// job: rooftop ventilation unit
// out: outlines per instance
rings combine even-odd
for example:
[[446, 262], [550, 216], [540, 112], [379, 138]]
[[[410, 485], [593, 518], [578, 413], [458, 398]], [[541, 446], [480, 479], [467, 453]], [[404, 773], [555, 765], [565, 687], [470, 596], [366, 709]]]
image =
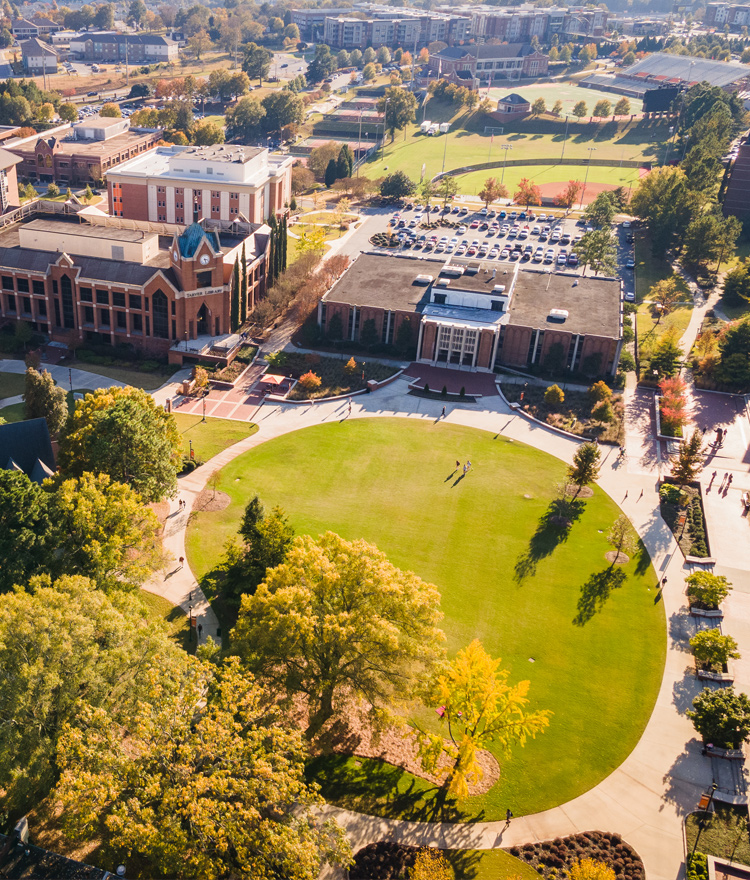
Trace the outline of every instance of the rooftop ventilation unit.
[[427, 274], [418, 274], [415, 279], [415, 284], [424, 285], [428, 285], [432, 283], [434, 279], [434, 276]]
[[493, 288], [493, 293], [498, 294], [502, 294], [506, 291], [506, 286], [504, 285], [495, 285]]
[[445, 265], [441, 271], [441, 274], [446, 275], [453, 277], [459, 277], [463, 275], [464, 271], [463, 267], [458, 265]]
[[451, 280], [447, 278], [438, 278], [435, 283], [435, 287], [447, 288]]
[[548, 316], [548, 319], [553, 321], [560, 322], [564, 322], [569, 316], [568, 310], [558, 309], [551, 309]]

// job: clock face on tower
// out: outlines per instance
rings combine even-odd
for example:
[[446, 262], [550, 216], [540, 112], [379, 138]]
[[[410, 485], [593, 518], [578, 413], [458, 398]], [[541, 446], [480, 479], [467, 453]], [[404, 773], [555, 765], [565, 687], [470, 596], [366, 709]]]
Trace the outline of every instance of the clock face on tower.
[[210, 258], [208, 254], [205, 254], [200, 257], [200, 264], [204, 266], [208, 265], [209, 261], [210, 263]]
[[173, 259], [176, 263], [178, 260], [178, 254], [177, 250], [174, 250], [172, 255], [173, 257]]

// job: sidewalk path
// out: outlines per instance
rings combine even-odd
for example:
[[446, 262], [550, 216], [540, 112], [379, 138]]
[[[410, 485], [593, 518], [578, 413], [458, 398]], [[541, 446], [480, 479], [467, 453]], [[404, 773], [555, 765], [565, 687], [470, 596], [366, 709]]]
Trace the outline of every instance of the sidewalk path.
[[[683, 559], [659, 512], [657, 474], [642, 458], [618, 464], [616, 448], [602, 447], [603, 461], [599, 484], [631, 519], [649, 551], [659, 580], [666, 575], [667, 585], [662, 594], [653, 583], [654, 602], [663, 601], [668, 625], [668, 648], [663, 681], [651, 719], [640, 742], [623, 764], [592, 790], [570, 802], [540, 814], [515, 818], [506, 831], [502, 821], [469, 825], [388, 821], [329, 806], [325, 809], [345, 826], [355, 848], [383, 838], [412, 843], [429, 843], [433, 845], [488, 848], [549, 838], [581, 831], [600, 829], [619, 832], [641, 855], [652, 880], [675, 880], [682, 860], [682, 819], [696, 805], [700, 792], [711, 784], [710, 763], [700, 756], [700, 747], [684, 711], [701, 688], [690, 672], [686, 641], [692, 633], [684, 602]], [[260, 431], [226, 450], [180, 481], [181, 492], [195, 497], [213, 471], [257, 445], [292, 430], [342, 419], [347, 403], [334, 401], [308, 406], [263, 404], [256, 419]], [[447, 405], [447, 422], [501, 433], [539, 448], [564, 461], [570, 461], [578, 442], [530, 421], [508, 408], [498, 396], [473, 404]], [[373, 418], [388, 416], [435, 421], [439, 418], [443, 402], [406, 395], [407, 380], [397, 379], [392, 385], [354, 400], [352, 417]], [[185, 527], [182, 520], [176, 521], [177, 531]], [[183, 534], [170, 539], [184, 542]]]

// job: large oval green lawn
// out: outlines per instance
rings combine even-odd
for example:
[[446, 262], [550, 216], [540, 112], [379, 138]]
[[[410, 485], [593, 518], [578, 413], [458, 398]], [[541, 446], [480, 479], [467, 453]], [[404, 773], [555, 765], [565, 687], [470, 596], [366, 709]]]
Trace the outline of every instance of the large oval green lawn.
[[[532, 706], [554, 710], [549, 731], [503, 760], [501, 781], [487, 794], [458, 805], [459, 817], [497, 819], [510, 807], [516, 815], [544, 810], [585, 792], [613, 771], [636, 745], [652, 710], [661, 681], [666, 645], [664, 612], [656, 598], [656, 576], [645, 551], [625, 566], [626, 582], [609, 592], [595, 576], [608, 569], [606, 534], [620, 510], [598, 486], [565, 540], [556, 541], [553, 530], [538, 528], [566, 468], [562, 462], [525, 445], [480, 430], [396, 418], [349, 420], [292, 432], [242, 455], [221, 472], [220, 488], [233, 498], [227, 510], [194, 516], [188, 534], [188, 558], [199, 579], [219, 561], [225, 540], [235, 534], [245, 503], [257, 492], [266, 506], [282, 505], [298, 533], [318, 534], [331, 529], [348, 539], [363, 538], [376, 544], [396, 564], [436, 584], [442, 594], [443, 622], [451, 654], [476, 637], [511, 670], [513, 680], [530, 678]], [[427, 816], [428, 786], [392, 768], [368, 761], [331, 759], [316, 764], [318, 778], [327, 797], [388, 815]], [[473, 462], [468, 477], [458, 480], [454, 462]], [[434, 712], [423, 712], [424, 721], [433, 724]]]

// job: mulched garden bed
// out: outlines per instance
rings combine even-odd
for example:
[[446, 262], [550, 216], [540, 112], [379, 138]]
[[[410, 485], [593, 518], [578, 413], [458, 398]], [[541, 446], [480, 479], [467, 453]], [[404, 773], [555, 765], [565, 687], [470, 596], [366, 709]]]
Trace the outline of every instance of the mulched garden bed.
[[525, 387], [517, 383], [502, 382], [501, 387], [503, 394], [509, 402], [520, 402], [520, 393], [524, 392], [522, 407], [524, 411], [541, 421], [576, 435], [592, 439], [596, 438], [601, 442], [620, 445], [624, 440], [624, 405], [622, 395], [614, 392], [611, 401], [615, 420], [610, 424], [599, 422], [590, 417], [593, 403], [587, 392], [566, 390], [564, 404], [551, 406], [544, 402], [544, 396], [547, 386], [534, 385], [530, 384]]
[[345, 395], [366, 389], [368, 380], [383, 381], [398, 372], [395, 368], [376, 362], [357, 362], [357, 367], [353, 372], [346, 369], [348, 359], [327, 358], [316, 354], [304, 354], [292, 352], [282, 352], [271, 359], [273, 370], [293, 378], [297, 378], [311, 371], [321, 378], [321, 386], [311, 391], [297, 384], [287, 397], [291, 400], [301, 400], [318, 399]]
[[354, 859], [354, 863], [349, 870], [349, 880], [401, 880], [407, 878], [421, 848], [385, 841], [381, 841], [366, 846], [358, 851]]
[[586, 858], [604, 862], [613, 869], [620, 880], [643, 880], [645, 873], [644, 865], [634, 849], [622, 840], [619, 834], [595, 831], [575, 835], [534, 844], [530, 843], [511, 847], [507, 852], [532, 866], [545, 878], [561, 878], [575, 862]]
[[684, 555], [704, 558], [709, 556], [709, 552], [705, 519], [698, 488], [690, 486], [686, 487], [683, 495], [674, 484], [664, 483], [660, 489], [660, 503], [661, 515], [672, 531]]

